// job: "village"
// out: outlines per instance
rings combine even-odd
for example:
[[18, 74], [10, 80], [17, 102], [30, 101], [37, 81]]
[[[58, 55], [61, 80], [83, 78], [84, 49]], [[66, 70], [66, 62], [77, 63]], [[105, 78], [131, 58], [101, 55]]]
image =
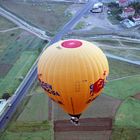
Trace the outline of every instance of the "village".
[[[107, 12], [108, 16], [117, 21], [119, 21], [116, 23], [120, 23], [123, 27], [129, 28], [134, 27], [140, 25], [140, 2], [137, 0], [118, 0], [114, 2], [107, 3], [107, 8], [108, 8]], [[97, 2], [99, 3], [95, 3], [91, 11], [91, 12], [95, 13], [99, 13], [104, 12], [104, 11], [106, 4], [102, 2]]]

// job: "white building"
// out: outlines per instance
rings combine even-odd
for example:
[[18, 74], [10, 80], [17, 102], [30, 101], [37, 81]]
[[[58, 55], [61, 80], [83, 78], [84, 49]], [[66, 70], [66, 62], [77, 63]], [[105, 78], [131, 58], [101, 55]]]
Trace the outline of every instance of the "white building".
[[128, 19], [124, 19], [126, 20], [121, 21], [121, 23], [124, 27], [129, 28], [136, 26], [134, 25], [136, 24], [132, 21]]
[[1, 116], [9, 105], [8, 101], [4, 99], [0, 99], [0, 116]]
[[132, 18], [135, 24], [136, 25], [140, 25], [140, 15], [139, 15], [137, 16], [136, 16]]

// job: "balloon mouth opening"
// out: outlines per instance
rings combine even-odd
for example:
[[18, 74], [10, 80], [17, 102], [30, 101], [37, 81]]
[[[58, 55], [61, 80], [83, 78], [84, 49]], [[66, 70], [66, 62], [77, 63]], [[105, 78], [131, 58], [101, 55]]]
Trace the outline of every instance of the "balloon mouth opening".
[[82, 46], [82, 42], [78, 40], [70, 39], [72, 40], [66, 40], [61, 43], [62, 47], [67, 48], [77, 48]]

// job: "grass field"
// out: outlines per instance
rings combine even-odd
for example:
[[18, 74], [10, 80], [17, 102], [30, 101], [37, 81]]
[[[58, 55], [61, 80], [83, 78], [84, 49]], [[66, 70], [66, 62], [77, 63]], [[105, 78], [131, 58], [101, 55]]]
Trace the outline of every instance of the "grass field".
[[139, 41], [135, 41], [124, 39], [110, 39], [106, 38], [102, 39], [103, 38], [100, 39], [99, 37], [98, 39], [94, 39], [94, 41], [102, 45], [106, 45], [118, 47], [121, 47], [126, 48], [124, 47], [130, 48], [128, 47], [132, 48], [135, 47], [136, 48], [140, 48], [140, 42]]
[[140, 50], [127, 49], [127, 47], [125, 50], [125, 47], [121, 48], [115, 48], [104, 46], [100, 46], [101, 49], [106, 53], [107, 53], [117, 56], [131, 60], [136, 61], [140, 61]]
[[57, 3], [53, 2], [49, 3], [50, 2], [45, 2], [41, 5], [37, 4], [34, 5], [30, 3], [26, 2], [20, 3], [21, 2], [9, 1], [2, 1], [0, 4], [4, 7], [16, 14], [16, 15], [20, 17], [26, 21], [44, 30], [54, 33], [60, 29], [66, 22], [70, 17], [65, 15], [65, 10], [70, 6], [69, 2], [68, 4], [64, 3]]
[[85, 22], [82, 21], [78, 23], [74, 29], [76, 30], [83, 29], [85, 26]]
[[112, 133], [111, 140], [140, 140], [140, 130], [139, 129], [129, 128], [114, 128]]
[[[22, 32], [22, 30], [15, 30], [13, 31], [6, 32], [4, 33], [0, 33], [0, 57], [1, 57], [5, 50], [5, 49], [9, 49], [7, 48], [12, 49], [12, 45], [14, 42]], [[2, 59], [3, 58], [0, 59], [1, 61]]]
[[0, 17], [0, 30], [3, 30], [11, 28], [16, 27], [16, 25], [5, 18], [1, 16]]
[[[27, 32], [20, 29], [17, 30], [11, 31], [10, 32], [2, 33], [0, 35], [0, 51], [1, 49], [0, 58], [0, 64], [9, 64], [13, 65], [20, 56], [21, 55], [23, 51], [36, 51], [34, 50], [38, 51], [39, 46], [41, 49], [43, 45], [43, 41], [31, 34]], [[3, 76], [5, 75], [0, 75], [0, 77]]]
[[44, 92], [40, 86], [35, 86], [28, 95], [29, 96], [31, 96], [30, 100], [23, 111], [18, 118], [17, 121], [22, 121], [26, 122], [33, 121], [39, 122], [37, 121], [43, 121], [48, 119], [48, 97], [45, 93], [44, 95]]
[[44, 94], [44, 92], [37, 82], [36, 82], [28, 94], [23, 100], [23, 101], [28, 99], [26, 98], [29, 98], [28, 102], [24, 104], [24, 108], [22, 104], [18, 107], [18, 111], [16, 111], [14, 118], [9, 125], [5, 132], [2, 133], [0, 137], [0, 140], [19, 140], [20, 137], [20, 140], [53, 140], [54, 135], [53, 128], [53, 122], [49, 121], [48, 120], [48, 96]]
[[120, 106], [117, 112], [115, 117], [114, 126], [111, 138], [113, 140], [139, 140], [140, 138], [140, 111], [139, 113], [140, 107], [140, 100], [135, 99], [131, 97], [130, 97], [125, 100], [124, 101]]
[[24, 122], [13, 122], [8, 128], [0, 137], [1, 140], [20, 140], [18, 139], [23, 140], [53, 140], [53, 126], [52, 122], [46, 121], [42, 121], [44, 122], [26, 122], [28, 123]]
[[15, 30], [3, 33], [0, 33], [0, 80], [0, 97], [4, 92], [8, 92], [12, 95], [27, 73], [38, 56], [40, 52], [42, 49], [46, 44], [44, 41], [29, 33], [23, 30], [19, 29], [17, 30]]
[[120, 45], [118, 41], [119, 40], [107, 39], [94, 39], [94, 41], [100, 44], [104, 45], [108, 45], [119, 46]]
[[1, 95], [0, 95], [1, 97], [2, 93], [7, 92], [11, 94], [11, 96], [16, 89], [22, 80], [21, 81], [21, 77], [25, 78], [24, 77], [36, 59], [38, 55], [36, 52], [24, 52], [17, 61], [5, 77], [1, 82], [0, 85], [0, 91]]
[[116, 114], [115, 121], [115, 126], [122, 128], [128, 127], [132, 128], [136, 128], [139, 129], [140, 127], [140, 110], [139, 112], [140, 108], [140, 100], [135, 99], [131, 97], [130, 97], [126, 99], [121, 105], [118, 110]]
[[116, 98], [123, 99], [128, 98], [126, 97], [132, 96], [140, 92], [140, 84], [139, 86], [140, 80], [140, 75], [135, 76], [129, 77], [122, 79], [120, 79], [113, 81], [108, 82], [105, 88], [105, 94]]
[[127, 76], [136, 75], [140, 74], [140, 66], [135, 65], [127, 63], [128, 62], [124, 62], [113, 59], [108, 58], [109, 63], [110, 71], [108, 79], [111, 80], [118, 78], [124, 77]]

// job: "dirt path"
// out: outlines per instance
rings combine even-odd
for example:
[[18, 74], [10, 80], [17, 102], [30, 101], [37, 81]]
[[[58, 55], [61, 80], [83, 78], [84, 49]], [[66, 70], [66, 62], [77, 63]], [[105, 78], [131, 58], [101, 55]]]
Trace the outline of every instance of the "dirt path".
[[111, 130], [112, 128], [112, 119], [110, 118], [83, 118], [85, 119], [80, 119], [80, 125], [76, 126], [75, 126], [72, 124], [71, 123], [69, 120], [60, 120], [54, 121], [54, 131], [57, 132], [73, 131], [100, 131]]
[[0, 30], [0, 33], [4, 33], [10, 31], [16, 30], [17, 29], [21, 29], [19, 27], [15, 27], [13, 28], [6, 29], [4, 30]]
[[135, 99], [139, 99], [140, 101], [140, 93], [138, 93], [135, 95], [134, 96]]

